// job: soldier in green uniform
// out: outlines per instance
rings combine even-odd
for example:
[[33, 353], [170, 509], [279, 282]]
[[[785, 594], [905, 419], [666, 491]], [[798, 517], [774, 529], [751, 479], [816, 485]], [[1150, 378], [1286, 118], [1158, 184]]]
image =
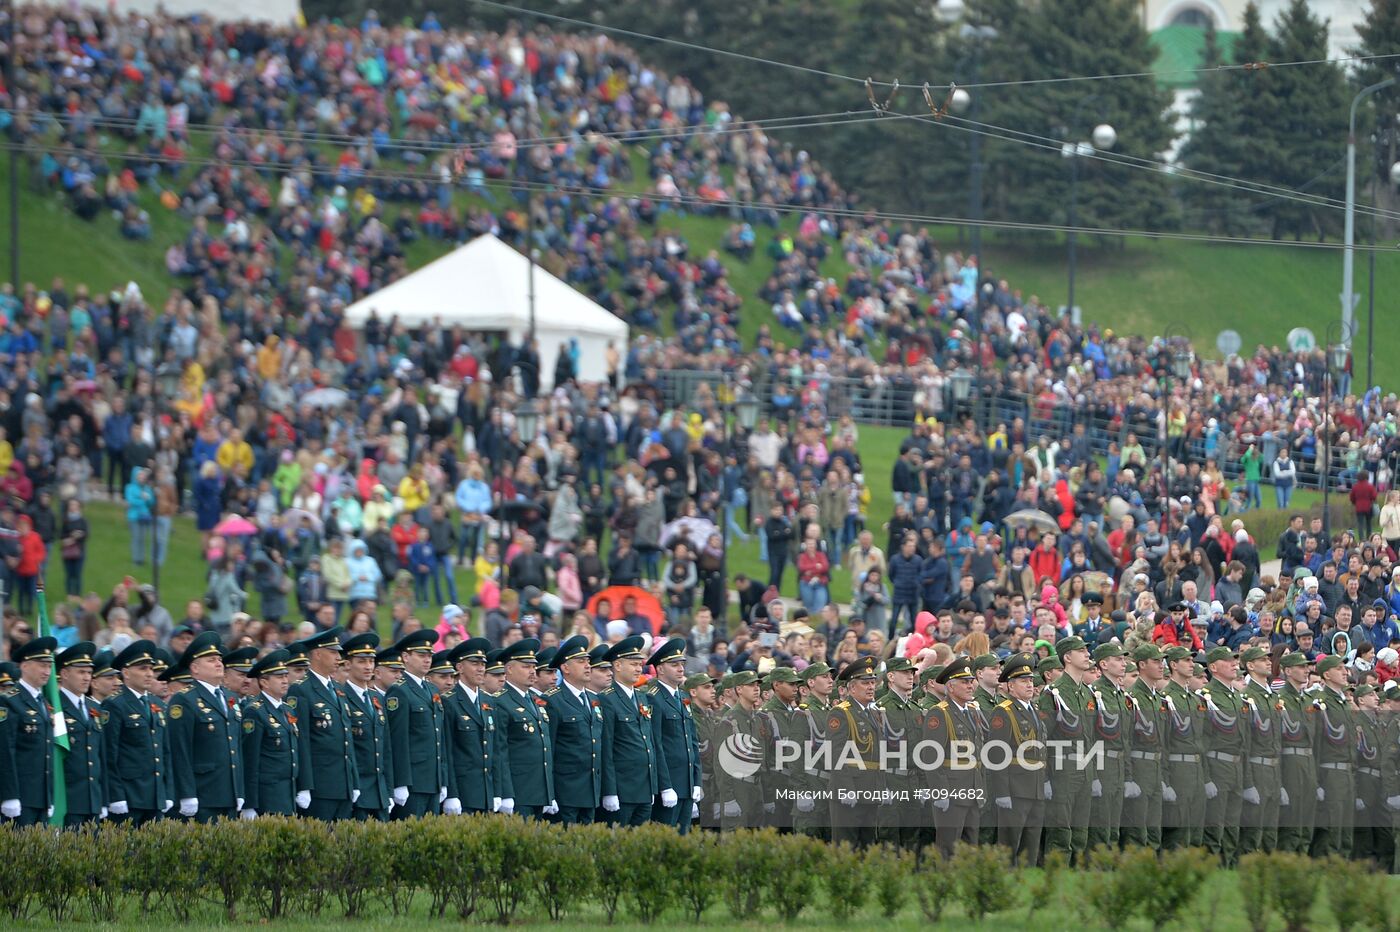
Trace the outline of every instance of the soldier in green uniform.
[[168, 708], [169, 700], [172, 694], [168, 674], [176, 662], [170, 652], [164, 648], [156, 647], [154, 653], [153, 671], [154, 675], [152, 682], [151, 692], [163, 709]]
[[[805, 773], [805, 752], [811, 737], [810, 721], [798, 701], [800, 676], [792, 667], [775, 667], [768, 676], [773, 695], [759, 706], [758, 715], [766, 720], [762, 730], [775, 744], [765, 748], [764, 781], [764, 806], [767, 824], [784, 830], [793, 828], [798, 802], [802, 804], [801, 815], [813, 812], [814, 802], [810, 796]], [[794, 757], [788, 752], [780, 762], [775, 750], [778, 741], [789, 742], [802, 748], [804, 752]]]
[[[974, 700], [979, 716], [978, 723], [984, 734], [992, 711], [1004, 697], [1000, 690], [1001, 660], [993, 653], [986, 653], [972, 659], [974, 677], [977, 683], [974, 695]], [[989, 798], [982, 801], [979, 823], [978, 843], [984, 845], [995, 845], [997, 836], [997, 818], [993, 801]]]
[[1163, 799], [1163, 847], [1168, 849], [1200, 846], [1203, 842], [1205, 799], [1203, 787], [1206, 779], [1203, 757], [1205, 702], [1190, 687], [1195, 667], [1190, 650], [1175, 645], [1164, 652], [1170, 678], [1164, 692], [1168, 727], [1165, 732], [1165, 753]]
[[1321, 791], [1311, 852], [1315, 858], [1334, 854], [1349, 858], [1357, 801], [1353, 758], [1358, 738], [1355, 717], [1346, 693], [1348, 674], [1343, 658], [1332, 653], [1317, 660], [1315, 669], [1323, 684], [1317, 694], [1318, 736], [1317, 740], [1318, 780]]
[[444, 694], [451, 689], [456, 676], [456, 672], [449, 658], [450, 651], [446, 650], [434, 652], [432, 662], [426, 680], [437, 689], [439, 693]]
[[926, 800], [916, 793], [927, 786], [927, 778], [918, 771], [915, 753], [916, 744], [923, 739], [924, 713], [918, 706], [914, 692], [917, 677], [912, 659], [896, 656], [888, 659], [885, 665], [886, 692], [873, 703], [884, 720], [883, 726], [886, 755], [883, 771], [886, 789], [900, 794], [900, 798], [880, 807], [878, 815], [879, 835], [882, 841], [912, 851], [919, 847], [923, 830], [932, 828], [931, 811]]
[[69, 747], [63, 761], [66, 808], [64, 827], [75, 827], [107, 817], [108, 786], [102, 721], [97, 709], [86, 696], [92, 677], [95, 645], [88, 641], [80, 641], [57, 655], [56, 666], [60, 692], [60, 713], [64, 717]]
[[1035, 657], [1023, 652], [1009, 657], [1002, 666], [1000, 679], [1008, 696], [997, 704], [988, 717], [988, 742], [999, 742], [1006, 748], [1007, 758], [1004, 766], [991, 767], [986, 774], [987, 795], [992, 798], [997, 825], [997, 843], [1010, 850], [1013, 866], [1035, 866], [1039, 860], [1044, 809], [1045, 758], [1044, 751], [1045, 728], [1033, 702]]
[[652, 721], [654, 713], [651, 698], [634, 687], [647, 658], [643, 651], [644, 641], [639, 635], [621, 640], [608, 651], [607, 658], [613, 667], [613, 685], [603, 690], [599, 697], [604, 726], [602, 806], [610, 825], [639, 826], [650, 819], [653, 805], [659, 802], [665, 809], [677, 806], [679, 797], [674, 787], [662, 780], [662, 766], [654, 739]]
[[538, 698], [544, 698], [545, 694], [556, 686], [558, 677], [556, 672], [551, 666], [553, 658], [558, 648], [551, 646], [537, 651], [535, 673], [531, 687], [531, 693]]
[[109, 816], [138, 827], [173, 807], [166, 751], [166, 714], [163, 704], [149, 691], [156, 680], [155, 663], [157, 648], [150, 640], [133, 641], [111, 662], [122, 678], [123, 686], [103, 703], [102, 710], [108, 781]]
[[445, 711], [449, 753], [449, 771], [456, 789], [444, 802], [443, 813], [451, 815], [501, 811], [504, 803], [510, 801], [506, 814], [513, 812], [513, 799], [501, 793], [509, 789], [509, 763], [501, 758], [507, 743], [503, 734], [498, 734], [496, 702], [484, 689], [489, 643], [485, 638], [471, 638], [453, 647], [448, 659], [457, 672], [458, 682], [441, 697], [441, 706]]
[[1354, 714], [1356, 730], [1355, 783], [1355, 809], [1351, 856], [1358, 860], [1379, 860], [1380, 850], [1376, 829], [1378, 818], [1386, 818], [1382, 805], [1381, 743], [1384, 726], [1378, 714], [1379, 698], [1374, 685], [1364, 684], [1355, 688], [1352, 697], [1356, 708]]
[[1138, 675], [1129, 694], [1133, 704], [1130, 748], [1124, 786], [1124, 801], [1120, 834], [1121, 844], [1161, 848], [1163, 764], [1165, 718], [1163, 689], [1166, 683], [1162, 652], [1156, 644], [1142, 644], [1132, 651]]
[[881, 769], [880, 744], [884, 739], [884, 717], [873, 705], [877, 678], [875, 657], [865, 657], [849, 664], [841, 670], [837, 680], [845, 694], [827, 712], [825, 732], [832, 756], [830, 815], [833, 841], [863, 847], [876, 842], [879, 801], [877, 796], [885, 790]]
[[1041, 680], [1041, 688], [1046, 687], [1054, 683], [1063, 673], [1063, 664], [1056, 654], [1052, 653], [1037, 663], [1036, 671]]
[[504, 660], [502, 659], [503, 647], [487, 651], [486, 665], [482, 682], [482, 691], [487, 697], [494, 698], [500, 695], [504, 688], [505, 678]]
[[378, 651], [375, 655], [374, 687], [381, 695], [387, 698], [388, 691], [402, 679], [404, 670], [400, 652], [394, 645]]
[[343, 645], [343, 655], [348, 663], [346, 683], [343, 688], [351, 715], [351, 742], [355, 759], [358, 795], [352, 806], [352, 816], [359, 821], [386, 821], [392, 801], [390, 780], [390, 740], [383, 696], [373, 685], [379, 636], [372, 631], [348, 638]]
[[300, 641], [301, 653], [309, 662], [309, 673], [299, 684], [289, 686], [286, 703], [299, 722], [299, 753], [302, 766], [298, 767], [296, 804], [307, 817], [331, 821], [349, 819], [359, 795], [357, 763], [352, 744], [353, 713], [343, 686], [333, 679], [342, 655], [341, 636], [344, 630], [337, 625]]
[[213, 632], [204, 632], [194, 638], [184, 652], [179, 665], [188, 671], [194, 682], [192, 687], [170, 698], [168, 715], [168, 732], [173, 782], [181, 816], [204, 824], [220, 817], [233, 818], [244, 805], [244, 774], [242, 756], [242, 716], [236, 697], [225, 694], [222, 688], [223, 668], [219, 636]]
[[1091, 775], [1084, 767], [1084, 757], [1092, 740], [1096, 704], [1090, 689], [1083, 684], [1093, 666], [1092, 658], [1082, 639], [1072, 636], [1060, 640], [1056, 645], [1056, 652], [1064, 673], [1046, 686], [1038, 701], [1038, 708], [1047, 726], [1047, 742], [1061, 742], [1047, 749], [1049, 770], [1045, 840], [1045, 850], [1062, 850], [1076, 863], [1081, 863], [1087, 850], [1091, 799]]
[[112, 666], [116, 654], [110, 649], [102, 649], [95, 652], [93, 658], [93, 673], [88, 695], [92, 705], [99, 706], [120, 689], [122, 685], [120, 675]]
[[1400, 847], [1397, 843], [1396, 823], [1400, 818], [1400, 714], [1400, 681], [1388, 680], [1383, 688], [1381, 749], [1380, 762], [1384, 817], [1378, 817], [1378, 840], [1383, 864], [1391, 874], [1400, 873]]
[[[660, 800], [652, 809], [651, 820], [673, 825], [683, 834], [688, 833], [695, 807], [701, 803], [704, 795], [700, 765], [698, 735], [689, 699], [681, 692], [685, 678], [686, 641], [681, 638], [671, 638], [653, 652], [647, 663], [656, 671], [656, 678], [644, 691], [650, 696], [652, 705], [653, 743], [657, 750], [659, 779], [662, 786], [670, 785], [678, 797], [677, 805], [668, 807]], [[794, 683], [794, 698], [797, 691]]]
[[819, 717], [830, 709], [835, 682], [830, 666], [823, 662], [811, 663], [799, 673], [802, 685], [802, 694], [799, 700], [814, 717]]
[[293, 815], [297, 812], [296, 801], [300, 755], [299, 720], [286, 701], [290, 688], [290, 675], [286, 665], [290, 651], [274, 649], [248, 669], [247, 677], [257, 684], [260, 693], [245, 704], [243, 723], [243, 754], [246, 797], [239, 818], [254, 819], [260, 814]]
[[1280, 804], [1284, 794], [1281, 782], [1281, 722], [1282, 700], [1270, 683], [1272, 669], [1270, 652], [1261, 645], [1245, 648], [1240, 655], [1248, 675], [1242, 692], [1248, 710], [1248, 755], [1245, 766], [1240, 841], [1240, 854], [1258, 851], [1271, 852], [1278, 846]]
[[1206, 655], [1211, 679], [1200, 693], [1206, 707], [1204, 722], [1206, 781], [1204, 788], [1206, 803], [1204, 841], [1208, 850], [1221, 859], [1222, 866], [1233, 868], [1238, 864], [1244, 771], [1249, 751], [1248, 743], [1250, 709], [1235, 686], [1239, 669], [1238, 660], [1228, 647], [1214, 647]]
[[603, 723], [601, 710], [587, 692], [590, 670], [587, 637], [574, 636], [561, 643], [550, 666], [561, 675], [563, 684], [546, 692], [547, 710], [554, 761], [555, 797], [559, 805], [558, 819], [565, 825], [592, 822], [602, 794], [602, 753]]
[[307, 653], [308, 648], [303, 641], [295, 641], [287, 646], [291, 656], [287, 663], [290, 679], [290, 683], [293, 688], [299, 685], [309, 675], [310, 663]]
[[434, 630], [420, 630], [403, 636], [394, 646], [404, 667], [403, 676], [388, 692], [385, 702], [389, 727], [392, 796], [395, 806], [394, 817], [403, 819], [435, 814], [451, 793], [455, 780], [449, 762], [449, 740], [442, 697], [424, 678], [432, 664], [432, 645], [438, 637]]
[[595, 699], [612, 684], [612, 664], [607, 658], [611, 645], [604, 643], [600, 643], [588, 652], [589, 664], [588, 690]]
[[757, 672], [745, 670], [727, 675], [726, 691], [733, 694], [735, 702], [719, 716], [712, 739], [716, 747], [715, 798], [721, 802], [721, 826], [723, 830], [762, 827], [769, 775], [763, 769], [770, 759], [766, 752], [773, 738], [767, 733], [767, 718], [758, 714], [760, 695]]
[[701, 828], [715, 830], [719, 827], [719, 805], [715, 783], [715, 748], [713, 736], [720, 709], [716, 693], [717, 680], [707, 673], [697, 673], [686, 678], [682, 686], [689, 699], [691, 713], [694, 718], [700, 767], [703, 804], [699, 808], [699, 823]]
[[506, 745], [504, 760], [498, 759], [494, 766], [509, 770], [510, 802], [515, 813], [527, 818], [537, 818], [556, 815], [559, 810], [554, 790], [553, 757], [550, 745], [547, 700], [533, 693], [530, 686], [535, 677], [538, 639], [525, 638], [503, 649], [502, 658], [505, 664], [506, 686], [496, 703], [498, 732]]
[[1119, 843], [1126, 791], [1128, 755], [1132, 746], [1133, 701], [1123, 688], [1122, 682], [1126, 671], [1126, 658], [1122, 646], [1110, 640], [1095, 647], [1091, 656], [1101, 675], [1091, 688], [1095, 700], [1094, 733], [1103, 750], [1100, 769], [1092, 776], [1089, 841], [1090, 847], [1116, 848]]
[[38, 637], [12, 649], [11, 655], [19, 665], [20, 675], [15, 693], [0, 702], [0, 814], [18, 827], [43, 823], [51, 816], [53, 805], [52, 741], [53, 737], [52, 711], [44, 696], [44, 688], [52, 674], [56, 641], [53, 637]]
[[936, 681], [938, 674], [942, 672], [943, 666], [935, 664], [924, 669], [917, 675], [917, 685], [918, 689], [916, 701], [922, 711], [927, 712], [944, 698], [938, 691], [943, 688]]
[[976, 844], [979, 838], [982, 801], [987, 797], [985, 776], [981, 763], [981, 754], [990, 722], [983, 719], [974, 697], [976, 682], [973, 672], [973, 661], [960, 656], [948, 664], [938, 676], [939, 682], [945, 687], [947, 698], [936, 705], [928, 714], [925, 725], [928, 739], [942, 747], [941, 765], [929, 773], [929, 786], [938, 848], [945, 858], [951, 857], [956, 843]]
[[225, 655], [223, 688], [226, 694], [237, 697], [240, 702], [247, 699], [254, 698], [258, 695], [258, 684], [249, 676], [252, 666], [258, 658], [259, 650], [255, 647], [245, 647], [230, 651]]
[[1319, 725], [1317, 697], [1308, 691], [1310, 677], [1309, 662], [1304, 653], [1293, 651], [1283, 655], [1279, 663], [1285, 682], [1280, 694], [1282, 705], [1280, 712], [1281, 772], [1278, 850], [1303, 854], [1310, 852], [1316, 818], [1317, 805], [1324, 791], [1319, 782], [1317, 766], [1317, 746]]

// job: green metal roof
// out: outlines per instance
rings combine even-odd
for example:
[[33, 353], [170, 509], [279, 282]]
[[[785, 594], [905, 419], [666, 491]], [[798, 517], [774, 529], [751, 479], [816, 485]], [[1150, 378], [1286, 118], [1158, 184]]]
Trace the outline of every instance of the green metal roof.
[[[1189, 88], [1199, 85], [1200, 74], [1187, 73], [1202, 66], [1206, 31], [1192, 26], [1175, 25], [1163, 27], [1151, 33], [1150, 40], [1158, 53], [1153, 66], [1161, 86], [1173, 88]], [[1230, 32], [1217, 32], [1216, 37], [1223, 60], [1229, 61], [1238, 33]]]

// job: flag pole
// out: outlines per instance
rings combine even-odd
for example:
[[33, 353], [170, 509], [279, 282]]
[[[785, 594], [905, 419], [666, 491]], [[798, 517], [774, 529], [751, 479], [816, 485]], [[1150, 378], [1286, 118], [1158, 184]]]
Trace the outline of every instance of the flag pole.
[[[56, 673], [51, 673], [45, 687], [45, 699], [49, 708], [53, 731], [52, 740], [53, 813], [49, 820], [51, 825], [62, 827], [66, 816], [66, 783], [64, 773], [64, 764], [70, 747], [65, 720], [62, 710]], [[37, 582], [37, 605], [38, 637], [51, 637], [52, 633], [47, 608], [43, 576]]]

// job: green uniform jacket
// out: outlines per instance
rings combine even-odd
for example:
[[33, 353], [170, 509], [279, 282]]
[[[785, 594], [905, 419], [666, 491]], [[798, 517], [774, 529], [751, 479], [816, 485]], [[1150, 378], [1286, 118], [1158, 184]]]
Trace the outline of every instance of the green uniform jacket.
[[1254, 787], [1262, 792], [1272, 790], [1276, 793], [1281, 777], [1281, 716], [1283, 701], [1280, 693], [1249, 678], [1243, 692], [1249, 711], [1248, 757], [1245, 769], [1244, 788]]
[[124, 685], [103, 703], [102, 712], [106, 718], [103, 729], [106, 752], [109, 803], [125, 801], [131, 810], [161, 811], [167, 799], [173, 799], [166, 752], [167, 718], [162, 705], [154, 695], [140, 696]]
[[755, 710], [751, 712], [737, 704], [721, 712], [717, 718], [711, 740], [716, 753], [731, 735], [749, 735], [753, 742], [735, 740], [730, 743], [730, 750], [736, 752], [753, 748], [763, 755], [763, 762], [756, 773], [740, 777], [732, 775], [725, 767], [716, 767], [715, 776], [716, 801], [722, 805], [730, 801], [739, 803], [742, 816], [752, 820], [760, 814], [764, 800], [764, 785], [774, 777], [763, 768], [770, 761], [773, 736], [768, 732], [769, 718]]
[[296, 813], [294, 797], [297, 790], [301, 751], [298, 733], [301, 722], [285, 702], [275, 709], [265, 696], [248, 701], [244, 707], [243, 734], [243, 753], [245, 772], [245, 808], [252, 808], [260, 814], [292, 815]]
[[[1176, 755], [1203, 755], [1206, 745], [1203, 733], [1204, 703], [1200, 697], [1174, 681], [1170, 681], [1164, 691], [1169, 726], [1166, 731], [1166, 752]], [[1204, 767], [1204, 756], [1196, 763]], [[1172, 781], [1168, 778], [1166, 782], [1170, 785]]]
[[1139, 678], [1130, 693], [1133, 703], [1133, 710], [1129, 760], [1125, 778], [1137, 784], [1145, 797], [1154, 798], [1160, 793], [1160, 786], [1163, 781], [1165, 716], [1163, 694]]
[[1317, 699], [1319, 742], [1318, 765], [1333, 763], [1352, 764], [1357, 737], [1355, 715], [1348, 702], [1329, 687], [1323, 686], [1315, 695]]
[[518, 809], [523, 806], [544, 807], [555, 799], [553, 760], [549, 730], [547, 700], [533, 691], [522, 693], [508, 683], [496, 702], [498, 733], [502, 731], [506, 744], [505, 761], [497, 760], [496, 767], [508, 769], [508, 781], [504, 781], [510, 790], [509, 794]]
[[[450, 770], [457, 790], [448, 794], [459, 799], [464, 810], [492, 810], [494, 797], [508, 798], [508, 760], [503, 758], [504, 741], [497, 728], [497, 699], [479, 690], [474, 703], [462, 686], [456, 685], [442, 695], [442, 705], [446, 709]], [[502, 770], [507, 778], [502, 780]]]
[[241, 748], [242, 728], [241, 714], [235, 701], [231, 706], [226, 702], [220, 709], [207, 687], [197, 682], [193, 687], [172, 698], [167, 715], [175, 800], [197, 798], [201, 809], [233, 809], [245, 794]]
[[[1212, 680], [1201, 693], [1206, 704], [1205, 725], [1205, 745], [1207, 753], [1207, 767], [1210, 778], [1222, 790], [1228, 787], [1240, 787], [1244, 769], [1245, 759], [1249, 751], [1248, 743], [1251, 709], [1240, 692], [1217, 680]], [[1210, 755], [1228, 755], [1232, 760]]]
[[603, 721], [601, 710], [585, 691], [581, 700], [567, 684], [548, 691], [546, 697], [551, 744], [554, 756], [555, 797], [561, 807], [588, 809], [600, 806], [602, 791], [602, 757]]
[[414, 682], [414, 678], [406, 674], [388, 692], [385, 702], [390, 736], [392, 773], [391, 788], [405, 787], [412, 793], [439, 795], [440, 788], [447, 787], [449, 797], [454, 795], [451, 786], [455, 783], [448, 765], [448, 737], [442, 700], [433, 686], [425, 681]]
[[[982, 803], [978, 794], [986, 788], [985, 775], [979, 762], [985, 736], [978, 718], [980, 711], [974, 702], [964, 709], [960, 709], [951, 701], [945, 700], [936, 704], [926, 718], [926, 729], [929, 739], [943, 746], [942, 766], [928, 773], [929, 787], [939, 793], [932, 798], [936, 801], [947, 797], [952, 803]], [[961, 752], [955, 757], [952, 746], [954, 740], [971, 748], [970, 761], [967, 754]]]
[[603, 770], [603, 796], [617, 796], [621, 804], [651, 803], [660, 790], [675, 787], [661, 784], [657, 750], [653, 737], [652, 719], [654, 714], [651, 697], [637, 689], [629, 699], [621, 687], [615, 686], [603, 690], [599, 698], [604, 725], [602, 748]]
[[72, 815], [97, 816], [108, 801], [103, 725], [97, 705], [86, 698], [82, 699], [87, 711], [86, 716], [72, 703], [67, 694], [60, 692], [60, 702], [67, 729], [69, 751], [64, 756], [64, 772], [67, 812]]
[[356, 760], [351, 743], [352, 714], [343, 686], [333, 680], [324, 685], [315, 672], [309, 672], [303, 681], [290, 689], [286, 702], [299, 721], [300, 759], [306, 763], [298, 773], [296, 790], [309, 790], [313, 798], [337, 802], [350, 800], [358, 783]]
[[1046, 724], [1047, 740], [1070, 742], [1062, 746], [1059, 770], [1055, 768], [1056, 754], [1048, 755], [1047, 780], [1057, 775], [1084, 775], [1085, 771], [1080, 771], [1075, 757], [1093, 741], [1096, 724], [1095, 699], [1089, 687], [1077, 683], [1067, 675], [1062, 675], [1044, 689], [1037, 702], [1038, 710]]
[[390, 743], [388, 721], [385, 711], [385, 696], [375, 689], [366, 689], [361, 699], [353, 686], [346, 686], [345, 693], [351, 716], [351, 739], [355, 757], [357, 786], [361, 794], [354, 808], [376, 811], [388, 810], [393, 787], [389, 782], [391, 774]]
[[671, 787], [683, 799], [689, 796], [693, 787], [701, 786], [701, 770], [698, 733], [695, 720], [690, 708], [690, 700], [679, 690], [673, 692], [661, 683], [655, 683], [648, 691], [652, 704], [653, 745], [658, 749], [658, 775], [662, 788]]
[[1035, 707], [1007, 698], [997, 705], [989, 716], [988, 741], [1002, 741], [1013, 752], [1006, 766], [993, 768], [986, 776], [988, 798], [994, 799], [1006, 797], [1034, 800], [1043, 799], [1046, 778], [1044, 749], [1031, 743], [1044, 741], [1044, 725]]
[[12, 695], [0, 700], [0, 711], [4, 716], [0, 721], [0, 801], [18, 799], [24, 808], [46, 809], [53, 804], [52, 737], [51, 713], [43, 696], [34, 697], [21, 685]]

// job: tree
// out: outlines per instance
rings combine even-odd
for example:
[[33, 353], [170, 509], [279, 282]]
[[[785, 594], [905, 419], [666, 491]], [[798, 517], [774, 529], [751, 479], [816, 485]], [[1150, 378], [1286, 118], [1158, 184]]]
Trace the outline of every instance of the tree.
[[[1358, 115], [1358, 144], [1369, 143], [1370, 157], [1364, 162], [1358, 157], [1358, 188], [1364, 190], [1369, 187], [1374, 194], [1372, 199], [1379, 208], [1394, 211], [1400, 204], [1389, 176], [1390, 166], [1400, 159], [1400, 87], [1392, 87], [1369, 97], [1370, 105]], [[1357, 30], [1361, 43], [1351, 51], [1358, 56], [1400, 56], [1400, 0], [1372, 0], [1370, 8]], [[1360, 63], [1357, 73], [1358, 83], [1362, 88], [1391, 78], [1400, 78], [1400, 57]], [[1383, 221], [1387, 237], [1395, 231], [1394, 221]]]

